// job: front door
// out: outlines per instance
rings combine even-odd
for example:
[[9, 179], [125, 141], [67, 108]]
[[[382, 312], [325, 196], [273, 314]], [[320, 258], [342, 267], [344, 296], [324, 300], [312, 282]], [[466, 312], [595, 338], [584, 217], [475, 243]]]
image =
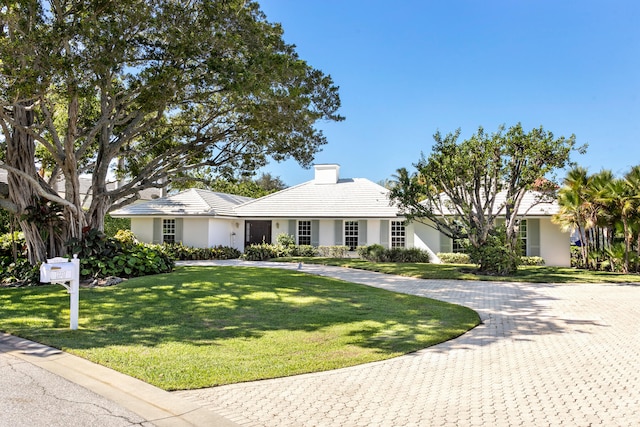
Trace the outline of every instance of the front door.
[[262, 220], [255, 221], [245, 221], [245, 248], [253, 244], [259, 244], [264, 243], [271, 244], [271, 236], [272, 226], [271, 221], [266, 221]]

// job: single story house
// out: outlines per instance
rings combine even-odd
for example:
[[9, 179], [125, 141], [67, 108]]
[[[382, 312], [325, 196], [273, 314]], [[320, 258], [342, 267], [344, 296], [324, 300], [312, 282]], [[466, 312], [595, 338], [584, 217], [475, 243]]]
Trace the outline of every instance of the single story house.
[[[319, 246], [346, 245], [352, 250], [361, 245], [381, 244], [386, 247], [416, 247], [426, 250], [436, 259], [436, 252], [451, 252], [458, 249], [453, 241], [425, 223], [414, 222], [406, 224], [403, 215], [388, 199], [389, 190], [365, 178], [341, 179], [339, 175], [340, 167], [335, 164], [314, 165], [315, 175], [313, 180], [255, 199], [197, 189], [188, 190], [171, 196], [127, 206], [111, 213], [113, 217], [131, 218], [131, 231], [142, 241], [151, 243], [180, 242], [193, 247], [230, 246], [242, 250], [251, 243], [274, 243], [278, 235], [284, 233], [295, 236], [297, 244]], [[547, 265], [570, 266], [569, 235], [550, 221], [551, 215], [557, 211], [557, 203], [535, 203], [532, 195], [521, 208], [529, 211], [520, 230], [528, 255], [543, 257]]]

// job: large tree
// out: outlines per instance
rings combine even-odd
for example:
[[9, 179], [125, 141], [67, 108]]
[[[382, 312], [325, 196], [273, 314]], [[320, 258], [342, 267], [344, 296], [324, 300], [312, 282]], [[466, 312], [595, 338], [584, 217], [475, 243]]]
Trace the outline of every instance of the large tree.
[[[164, 186], [191, 169], [210, 167], [221, 176], [256, 170], [270, 159], [293, 158], [307, 167], [326, 139], [314, 125], [319, 120], [343, 120], [337, 113], [340, 103], [337, 88], [329, 77], [299, 58], [293, 46], [283, 42], [281, 25], [269, 23], [256, 2], [245, 0], [199, 0], [184, 2], [172, 0], [122, 0], [117, 2], [89, 0], [14, 0], [0, 5], [0, 125], [3, 131], [1, 167], [9, 170], [9, 196], [1, 205], [20, 215], [30, 206], [54, 202], [64, 207], [64, 219], [58, 228], [60, 241], [73, 236], [79, 237], [83, 228], [102, 229], [105, 213], [136, 200], [142, 189]], [[32, 262], [64, 251], [60, 243], [47, 246], [36, 226], [23, 219], [20, 223], [27, 237]], [[90, 203], [84, 211], [79, 179], [82, 173], [91, 173]], [[64, 198], [60, 197], [53, 184], [61, 177], [65, 178]], [[116, 188], [106, 186], [111, 173], [121, 182]]]
[[[571, 151], [575, 149], [575, 137], [556, 137], [541, 127], [525, 132], [520, 123], [507, 129], [502, 127], [496, 132], [488, 135], [481, 126], [468, 140], [458, 141], [461, 130], [442, 136], [439, 132], [434, 135], [435, 144], [429, 157], [422, 156], [414, 166], [416, 170], [411, 173], [405, 168], [398, 170], [397, 182], [391, 191], [391, 197], [405, 212], [408, 219], [427, 223], [452, 239], [467, 238], [472, 248], [482, 249], [495, 234], [497, 216], [505, 217], [505, 235], [501, 237], [510, 252], [515, 253], [518, 243], [518, 229], [522, 216], [520, 206], [527, 191], [537, 189], [542, 201], [546, 189], [550, 186], [552, 173], [568, 164]], [[480, 267], [484, 270], [492, 270], [492, 264], [481, 260]]]

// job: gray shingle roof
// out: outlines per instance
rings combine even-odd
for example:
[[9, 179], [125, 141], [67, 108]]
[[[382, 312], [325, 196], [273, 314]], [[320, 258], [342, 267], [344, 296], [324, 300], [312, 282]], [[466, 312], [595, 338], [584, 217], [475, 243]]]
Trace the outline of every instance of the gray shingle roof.
[[390, 205], [388, 197], [389, 190], [364, 178], [342, 179], [335, 183], [318, 183], [313, 180], [243, 204], [235, 209], [236, 213], [241, 217], [304, 218], [394, 218], [398, 216], [398, 209]]
[[[530, 217], [535, 216], [549, 216], [559, 212], [559, 206], [556, 199], [546, 196], [539, 192], [535, 191], [529, 191], [525, 193], [517, 213], [519, 215], [525, 215]], [[506, 191], [501, 191], [496, 196], [494, 208], [500, 208], [505, 203], [506, 197]], [[446, 205], [445, 204], [444, 214], [452, 214], [453, 210], [446, 209]], [[504, 214], [505, 213], [504, 209], [501, 209], [500, 214]], [[442, 195], [443, 200], [447, 199], [446, 196]]]
[[248, 201], [253, 200], [252, 198], [216, 192], [200, 189], [189, 189], [171, 196], [154, 200], [130, 205], [112, 212], [111, 215], [117, 217], [142, 216], [235, 216], [234, 208], [239, 205]]

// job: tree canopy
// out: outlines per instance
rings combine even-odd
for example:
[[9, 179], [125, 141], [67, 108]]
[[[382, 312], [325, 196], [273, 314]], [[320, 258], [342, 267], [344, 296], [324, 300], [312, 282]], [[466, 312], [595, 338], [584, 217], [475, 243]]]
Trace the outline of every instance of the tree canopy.
[[[294, 46], [284, 42], [282, 26], [268, 22], [256, 2], [247, 0], [200, 0], [184, 2], [169, 0], [125, 0], [114, 2], [83, 0], [14, 0], [0, 6], [0, 123], [3, 135], [0, 167], [9, 170], [9, 194], [2, 206], [20, 215], [37, 199], [42, 204], [48, 200], [64, 206], [63, 238], [78, 237], [84, 227], [101, 229], [106, 212], [137, 200], [140, 190], [170, 184], [172, 179], [192, 169], [208, 167], [221, 177], [261, 168], [271, 159], [278, 161], [293, 157], [303, 166], [310, 165], [316, 152], [327, 142], [323, 133], [314, 126], [318, 120], [341, 120], [338, 89], [331, 78], [298, 57]], [[60, 243], [50, 246], [38, 241], [38, 231], [21, 220], [34, 260], [59, 254]], [[84, 212], [78, 177], [87, 173], [92, 175], [91, 198]], [[121, 182], [116, 188], [106, 186], [111, 173]], [[58, 191], [53, 184], [63, 176], [65, 189]]]
[[[496, 217], [501, 216], [506, 217], [505, 235], [501, 238], [511, 253], [516, 252], [519, 223], [522, 215], [518, 214], [521, 203], [527, 191], [536, 190], [541, 198], [545, 197], [546, 189], [552, 185], [551, 174], [569, 164], [571, 151], [575, 149], [575, 136], [558, 138], [541, 127], [525, 132], [519, 123], [507, 129], [502, 125], [495, 133], [487, 134], [481, 126], [469, 139], [459, 142], [460, 130], [442, 136], [439, 132], [434, 135], [435, 143], [428, 158], [422, 154], [412, 173], [405, 168], [399, 169], [391, 193], [391, 199], [404, 210], [407, 219], [424, 222], [434, 227], [450, 238], [457, 239], [468, 238], [471, 248], [482, 249], [496, 233]], [[492, 269], [487, 264], [483, 265], [481, 259], [481, 269]], [[497, 197], [502, 191], [505, 197]]]

